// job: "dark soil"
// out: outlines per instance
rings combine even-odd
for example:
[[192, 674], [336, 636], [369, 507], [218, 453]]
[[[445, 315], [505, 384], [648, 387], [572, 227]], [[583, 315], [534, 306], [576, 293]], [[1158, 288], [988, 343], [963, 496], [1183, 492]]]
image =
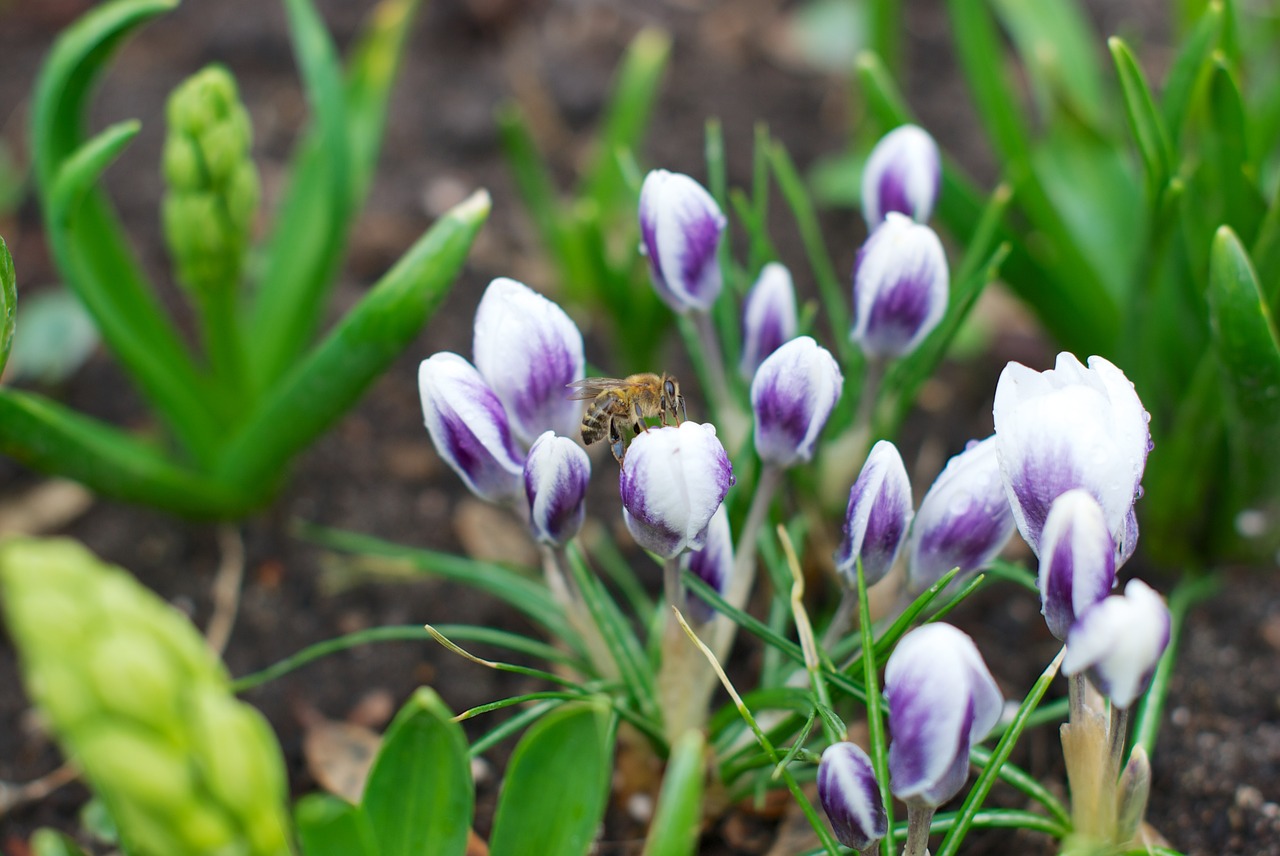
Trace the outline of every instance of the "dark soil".
[[[702, 134], [705, 117], [720, 116], [728, 143], [731, 184], [749, 182], [752, 125], [765, 120], [802, 167], [841, 147], [851, 105], [842, 82], [792, 68], [777, 50], [780, 0], [655, 0], [596, 3], [506, 0], [433, 0], [418, 23], [392, 108], [382, 164], [337, 291], [336, 310], [349, 306], [442, 210], [474, 187], [489, 187], [495, 209], [453, 294], [407, 353], [354, 410], [295, 464], [292, 481], [271, 509], [243, 522], [247, 571], [240, 616], [225, 659], [235, 676], [259, 669], [313, 642], [364, 627], [434, 621], [522, 627], [519, 619], [487, 597], [438, 581], [337, 585], [325, 553], [290, 536], [290, 521], [301, 519], [434, 549], [463, 551], [471, 506], [457, 479], [437, 459], [422, 428], [414, 374], [418, 361], [438, 349], [470, 353], [471, 317], [483, 286], [494, 276], [511, 275], [547, 292], [555, 291], [499, 153], [492, 110], [514, 91], [540, 95], [555, 108], [538, 127], [566, 180], [581, 159], [620, 51], [640, 27], [654, 23], [674, 33], [673, 59], [643, 162], [702, 175]], [[1280, 576], [1243, 570], [1228, 575], [1221, 596], [1191, 613], [1155, 758], [1150, 822], [1175, 848], [1193, 854], [1280, 854]], [[155, 216], [161, 191], [157, 168], [165, 94], [183, 77], [215, 59], [235, 72], [256, 128], [255, 150], [269, 201], [279, 190], [285, 159], [305, 115], [279, 4], [242, 0], [189, 0], [124, 48], [96, 102], [96, 121], [141, 118], [143, 134], [109, 174], [109, 185], [147, 266], [162, 283], [167, 268]], [[456, 711], [526, 689], [428, 644], [395, 643], [362, 648], [328, 658], [246, 695], [266, 713], [282, 739], [296, 794], [316, 787], [302, 760], [302, 721], [310, 710], [341, 720], [358, 704], [393, 709], [418, 685], [431, 684]], [[210, 585], [220, 556], [215, 528], [101, 499], [58, 532], [79, 539], [106, 559], [124, 566], [203, 626], [211, 613]], [[981, 177], [994, 173], [951, 60], [945, 19], [931, 3], [908, 3], [908, 97], [942, 144]], [[999, 367], [1010, 357], [1047, 362], [1048, 346], [1033, 334], [1004, 332], [981, 360], [949, 369], [949, 404], [960, 417], [916, 419], [903, 451], [919, 455], [923, 485], [966, 438], [990, 431], [990, 396]], [[1009, 696], [1020, 696], [1055, 652], [1031, 598], [1003, 586], [981, 594], [955, 620], [974, 635]], [[82, 0], [0, 4], [0, 120], [5, 138], [20, 147], [34, 74], [55, 33], [90, 5]], [[35, 728], [7, 641], [0, 644], [0, 781], [25, 782], [58, 766], [57, 750]], [[145, 409], [109, 357], [99, 354], [56, 395], [73, 406], [121, 425], [145, 428]], [[0, 819], [0, 853], [16, 856], [30, 831], [44, 824], [71, 830], [86, 791], [73, 785]], [[21, 289], [57, 281], [30, 201], [0, 228], [13, 250]], [[773, 827], [736, 816], [708, 832], [703, 853], [764, 853]], [[1017, 760], [1048, 782], [1062, 780], [1056, 737], [1048, 728], [1029, 736]], [[862, 225], [850, 213], [831, 213], [823, 223], [839, 269], [850, 269]], [[331, 0], [319, 4], [340, 45], [348, 44], [368, 4]], [[965, 853], [1044, 852], [1042, 841], [999, 833], [973, 835]], [[641, 830], [615, 810], [601, 853], [638, 853]], [[1099, 3], [1101, 27], [1161, 36], [1154, 18], [1119, 19], [1119, 7]], [[7, 494], [22, 497], [40, 478], [6, 462], [0, 468]], [[806, 269], [788, 220], [777, 217], [779, 246], [795, 272]], [[1153, 571], [1144, 574], [1167, 594], [1175, 577]], [[496, 775], [481, 784], [482, 805], [493, 798]], [[491, 756], [499, 769], [510, 747]]]

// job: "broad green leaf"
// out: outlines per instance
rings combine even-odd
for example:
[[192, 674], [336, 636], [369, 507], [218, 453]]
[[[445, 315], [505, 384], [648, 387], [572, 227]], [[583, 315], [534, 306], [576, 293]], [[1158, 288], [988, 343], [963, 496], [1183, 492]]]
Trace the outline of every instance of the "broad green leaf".
[[1186, 118], [1196, 97], [1196, 92], [1210, 72], [1210, 57], [1221, 33], [1223, 18], [1223, 9], [1221, 3], [1210, 3], [1192, 30], [1183, 40], [1177, 55], [1166, 77], [1160, 104], [1165, 126], [1169, 133], [1172, 146], [1176, 151]]
[[84, 851], [79, 848], [72, 839], [61, 833], [49, 828], [43, 828], [36, 831], [31, 837], [30, 842], [32, 856], [85, 856]]
[[0, 236], [0, 372], [2, 372], [7, 362], [12, 348], [15, 325], [17, 301], [16, 278], [12, 257], [4, 239]]
[[701, 823], [703, 782], [706, 777], [705, 742], [701, 732], [692, 729], [676, 741], [669, 757], [654, 817], [646, 838], [643, 856], [690, 856], [695, 853]]
[[1127, 45], [1120, 38], [1112, 37], [1108, 43], [1122, 88], [1128, 121], [1145, 168], [1149, 198], [1154, 206], [1173, 172], [1174, 157], [1168, 134], [1143, 74]]
[[319, 793], [306, 795], [295, 805], [294, 820], [304, 856], [380, 856], [366, 817], [362, 809], [334, 796]]
[[1280, 185], [1278, 185], [1258, 231], [1258, 235], [1252, 247], [1251, 257], [1254, 262], [1260, 286], [1273, 316], [1280, 315]]
[[1256, 184], [1257, 164], [1248, 150], [1249, 133], [1247, 112], [1238, 82], [1224, 57], [1217, 57], [1214, 62], [1206, 98], [1212, 125], [1206, 144], [1207, 155], [1215, 160], [1214, 181], [1215, 196], [1221, 199], [1223, 224], [1228, 225], [1244, 242], [1253, 242], [1267, 206]]
[[377, 856], [460, 856], [464, 854], [474, 806], [474, 793], [465, 735], [449, 710], [433, 691], [423, 687], [403, 706], [390, 727], [367, 779], [362, 805], [377, 844]]
[[496, 810], [490, 844], [491, 856], [573, 856], [587, 853], [604, 813], [610, 790], [612, 756], [610, 718], [607, 707], [597, 702], [561, 706], [534, 724], [518, 744], [507, 769]]

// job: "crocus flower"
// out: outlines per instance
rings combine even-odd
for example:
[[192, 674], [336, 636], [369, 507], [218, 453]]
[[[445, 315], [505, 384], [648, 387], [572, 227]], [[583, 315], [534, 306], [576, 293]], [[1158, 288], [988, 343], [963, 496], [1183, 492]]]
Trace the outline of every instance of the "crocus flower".
[[1127, 583], [1123, 595], [1111, 595], [1084, 612], [1072, 627], [1067, 638], [1067, 651], [1061, 667], [1069, 676], [1085, 670], [1093, 684], [1119, 708], [1128, 708], [1146, 689], [1169, 640], [1170, 614], [1162, 598], [1142, 581], [1135, 579]]
[[901, 455], [893, 443], [881, 439], [874, 445], [850, 493], [842, 543], [835, 556], [836, 568], [848, 587], [856, 587], [856, 562], [860, 557], [866, 586], [870, 586], [881, 580], [891, 569], [904, 539], [913, 514], [911, 486]]
[[994, 417], [1001, 473], [1019, 531], [1038, 556], [1044, 523], [1054, 499], [1072, 488], [1083, 488], [1098, 501], [1113, 539], [1131, 552], [1137, 529], [1128, 518], [1137, 495], [1150, 446], [1149, 418], [1133, 386], [1120, 369], [1101, 357], [1089, 357], [1087, 369], [1072, 354], [1059, 353], [1055, 369], [1040, 373], [1017, 363], [1009, 363], [1001, 374], [995, 394]]
[[1042, 533], [1038, 581], [1042, 603], [1042, 612], [1053, 635], [1064, 642], [1077, 618], [1109, 594], [1114, 584], [1116, 564], [1115, 547], [1103, 517], [1102, 509], [1089, 493], [1081, 489], [1073, 489], [1063, 494], [1053, 502]]
[[891, 212], [872, 232], [858, 253], [853, 282], [854, 325], [849, 337], [870, 357], [898, 357], [912, 352], [926, 335], [940, 322], [945, 313], [949, 290], [949, 275], [946, 257], [941, 242], [932, 229], [896, 212]]
[[819, 800], [833, 827], [837, 840], [856, 851], [867, 851], [887, 834], [887, 816], [870, 758], [860, 747], [851, 742], [838, 742], [832, 744], [824, 751], [819, 764], [817, 782]]
[[970, 745], [986, 736], [999, 720], [1003, 699], [971, 637], [949, 624], [934, 622], [915, 629], [902, 638], [888, 660], [884, 682], [889, 704], [889, 725], [892, 736], [889, 755], [892, 792], [909, 805], [936, 807], [955, 795], [967, 779]]
[[686, 175], [655, 169], [647, 175], [642, 186], [639, 207], [642, 247], [648, 258], [652, 281], [660, 297], [676, 312], [705, 311], [711, 307], [722, 289], [722, 277], [717, 257], [717, 249], [727, 221], [713, 197], [698, 182]]
[[785, 266], [775, 261], [765, 265], [755, 283], [747, 295], [743, 306], [742, 335], [743, 342], [739, 370], [744, 378], [751, 379], [762, 362], [780, 346], [795, 336], [797, 324], [796, 302], [791, 274]]
[[474, 326], [473, 353], [476, 367], [507, 409], [515, 436], [526, 446], [545, 431], [551, 430], [563, 436], [571, 436], [577, 431], [582, 414], [581, 404], [565, 395], [565, 385], [584, 376], [583, 339], [575, 324], [559, 306], [521, 283], [507, 278], [496, 278], [487, 288], [477, 309]]
[[622, 463], [620, 478], [620, 492], [624, 508], [624, 520], [630, 532], [642, 547], [664, 558], [672, 558], [689, 549], [698, 549], [704, 545], [709, 523], [734, 480], [730, 461], [712, 425], [687, 421], [678, 426], [665, 426], [641, 432], [632, 442]]
[[551, 546], [562, 546], [575, 536], [582, 526], [585, 512], [584, 501], [591, 470], [589, 459], [583, 449], [571, 439], [548, 431], [537, 438], [530, 449], [523, 471], [524, 487], [530, 511], [529, 524], [536, 541]]
[[[724, 594], [730, 581], [734, 559], [732, 538], [728, 515], [722, 502], [707, 527], [704, 543], [701, 548], [689, 550], [680, 557], [681, 570], [690, 570], [719, 593]], [[713, 615], [715, 611], [709, 604], [694, 595], [689, 595], [686, 605], [686, 613], [696, 622], [706, 623]]]
[[1000, 551], [1014, 532], [1014, 519], [1001, 479], [994, 437], [978, 442], [970, 441], [965, 450], [951, 459], [925, 495], [915, 516], [910, 537], [908, 568], [909, 589], [922, 592], [952, 569], [959, 566], [961, 577], [985, 567]]
[[889, 132], [873, 148], [864, 168], [861, 187], [862, 212], [869, 229], [874, 229], [889, 212], [899, 212], [921, 223], [928, 221], [938, 194], [941, 177], [941, 161], [937, 144], [927, 132], [915, 125], [903, 125]]
[[750, 394], [755, 420], [755, 447], [763, 462], [781, 467], [788, 467], [811, 459], [817, 439], [841, 393], [843, 380], [839, 367], [832, 355], [807, 335], [791, 340], [779, 348], [762, 363], [752, 382]]
[[494, 502], [513, 499], [520, 494], [524, 460], [513, 441], [506, 412], [497, 396], [474, 367], [459, 355], [449, 352], [440, 352], [422, 362], [419, 371], [419, 387], [425, 423], [434, 445], [441, 458], [461, 477], [470, 490], [482, 498]]

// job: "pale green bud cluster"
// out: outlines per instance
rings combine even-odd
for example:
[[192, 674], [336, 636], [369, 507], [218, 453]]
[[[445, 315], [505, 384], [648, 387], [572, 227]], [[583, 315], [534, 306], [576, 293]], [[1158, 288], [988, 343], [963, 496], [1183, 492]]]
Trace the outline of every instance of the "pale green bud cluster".
[[291, 852], [285, 807], [286, 783], [279, 747], [267, 723], [255, 709], [233, 698], [225, 671], [186, 619], [119, 569], [106, 565], [73, 541], [21, 539], [0, 543], [0, 592], [10, 633], [20, 652], [29, 693], [47, 717], [63, 748], [110, 810], [126, 850], [133, 856], [170, 856], [200, 853], [227, 856], [284, 856]]
[[260, 197], [259, 177], [250, 156], [252, 133], [249, 117], [239, 98], [235, 81], [225, 68], [211, 65], [189, 78], [171, 93], [167, 107], [168, 132], [163, 155], [163, 173], [168, 187], [162, 210], [164, 230], [180, 283], [195, 290], [235, 287]]

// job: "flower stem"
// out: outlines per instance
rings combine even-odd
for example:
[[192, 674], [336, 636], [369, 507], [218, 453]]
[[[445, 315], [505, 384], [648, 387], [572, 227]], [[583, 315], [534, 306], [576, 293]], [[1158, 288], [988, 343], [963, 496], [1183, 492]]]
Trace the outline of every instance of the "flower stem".
[[935, 810], [929, 806], [908, 804], [908, 822], [907, 837], [902, 856], [927, 856], [928, 852], [927, 847], [931, 821]]
[[[761, 528], [766, 518], [774, 496], [782, 481], [783, 469], [773, 465], [765, 465], [760, 475], [745, 523], [736, 541], [736, 551], [733, 568], [725, 594], [725, 600], [736, 608], [743, 608], [750, 595], [756, 572], [756, 543]], [[723, 660], [733, 640], [737, 624], [721, 616], [716, 622], [711, 648], [717, 659]]]
[[1113, 704], [1111, 708], [1111, 718], [1109, 726], [1109, 763], [1107, 772], [1108, 780], [1113, 785], [1118, 780], [1122, 766], [1127, 734], [1129, 708], [1121, 708]]

